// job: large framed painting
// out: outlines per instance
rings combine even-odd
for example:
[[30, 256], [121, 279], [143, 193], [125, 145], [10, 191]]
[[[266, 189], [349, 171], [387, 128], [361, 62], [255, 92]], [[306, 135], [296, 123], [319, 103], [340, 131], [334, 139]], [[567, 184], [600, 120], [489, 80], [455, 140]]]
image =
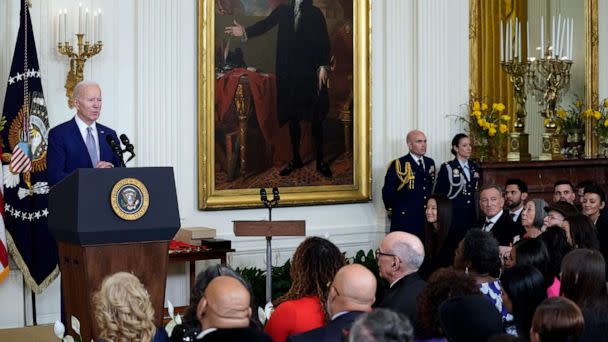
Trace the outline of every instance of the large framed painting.
[[370, 0], [198, 0], [198, 188], [200, 209], [242, 208], [260, 206], [260, 188], [279, 188], [281, 205], [313, 205], [367, 201], [371, 199], [370, 142]]

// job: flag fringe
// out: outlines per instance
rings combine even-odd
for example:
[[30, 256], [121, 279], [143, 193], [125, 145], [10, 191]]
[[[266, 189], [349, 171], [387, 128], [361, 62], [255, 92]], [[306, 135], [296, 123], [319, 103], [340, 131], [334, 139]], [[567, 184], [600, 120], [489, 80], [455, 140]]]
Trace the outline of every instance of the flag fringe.
[[0, 272], [0, 283], [1, 283], [5, 280], [9, 273], [9, 267], [8, 265], [1, 271]]
[[21, 255], [15, 244], [9, 231], [7, 229], [6, 235], [9, 253], [10, 253], [15, 263], [22, 273], [26, 284], [33, 292], [37, 294], [41, 294], [60, 274], [58, 265], [57, 264], [51, 273], [43, 280], [41, 284], [37, 284], [31, 275], [28, 267]]

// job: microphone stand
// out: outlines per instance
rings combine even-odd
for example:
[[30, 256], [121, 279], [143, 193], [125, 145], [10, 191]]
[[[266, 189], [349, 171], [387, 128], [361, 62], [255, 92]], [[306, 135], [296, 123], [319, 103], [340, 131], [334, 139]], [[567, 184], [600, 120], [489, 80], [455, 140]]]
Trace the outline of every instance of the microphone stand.
[[[271, 302], [272, 298], [272, 251], [271, 244], [272, 236], [266, 236], [266, 299], [266, 303]], [[273, 200], [268, 200], [265, 188], [260, 189], [260, 199], [264, 206], [268, 209], [269, 215], [269, 222], [272, 222], [272, 209], [278, 206], [280, 198], [278, 188], [274, 186], [273, 191]]]

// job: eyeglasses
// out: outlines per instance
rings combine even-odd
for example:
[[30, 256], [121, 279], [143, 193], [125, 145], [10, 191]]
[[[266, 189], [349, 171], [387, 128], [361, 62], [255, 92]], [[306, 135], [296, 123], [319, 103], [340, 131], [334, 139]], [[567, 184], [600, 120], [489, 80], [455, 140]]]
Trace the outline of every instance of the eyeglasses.
[[375, 252], [376, 259], [377, 259], [381, 256], [397, 257], [396, 256], [395, 254], [385, 253], [380, 251], [380, 249], [376, 249]]

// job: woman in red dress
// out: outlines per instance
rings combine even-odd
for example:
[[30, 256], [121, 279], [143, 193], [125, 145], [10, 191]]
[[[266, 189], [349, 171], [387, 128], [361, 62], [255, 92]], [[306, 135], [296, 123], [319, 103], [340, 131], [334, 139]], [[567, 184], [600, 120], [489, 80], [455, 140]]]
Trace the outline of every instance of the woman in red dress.
[[298, 246], [292, 258], [290, 273], [292, 280], [292, 285], [288, 292], [274, 301], [275, 309], [265, 327], [265, 332], [269, 334], [275, 342], [284, 342], [289, 335], [300, 333], [321, 327], [328, 319], [325, 304], [329, 286], [336, 273], [345, 263], [343, 255], [333, 243], [325, 239], [317, 237], [309, 237]]

